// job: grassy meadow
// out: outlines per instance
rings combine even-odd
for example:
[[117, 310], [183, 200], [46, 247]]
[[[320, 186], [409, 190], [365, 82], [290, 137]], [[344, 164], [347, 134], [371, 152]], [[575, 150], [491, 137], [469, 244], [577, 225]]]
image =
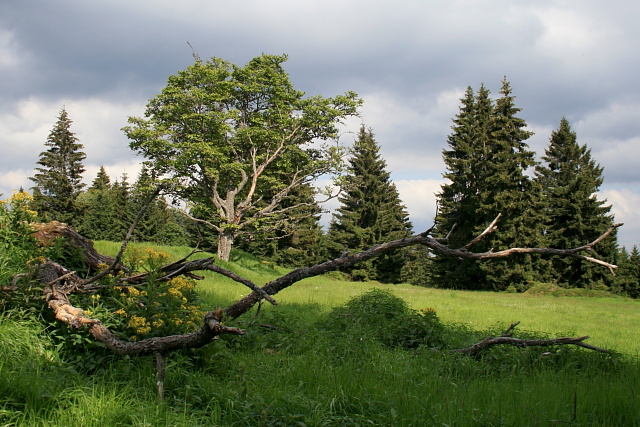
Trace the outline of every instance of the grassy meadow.
[[[255, 309], [229, 324], [247, 329], [245, 336], [226, 336], [202, 349], [173, 354], [169, 359], [164, 402], [157, 401], [153, 357], [106, 357], [98, 369], [85, 370], [81, 365], [68, 363], [67, 356], [48, 334], [44, 324], [25, 312], [0, 313], [0, 426], [357, 426], [542, 426], [555, 425], [626, 426], [640, 425], [640, 348], [640, 302], [614, 297], [561, 297], [546, 295], [480, 293], [341, 281], [338, 273], [304, 280], [275, 296], [280, 306], [263, 305], [258, 314]], [[373, 338], [365, 329], [385, 326], [382, 313], [380, 323], [347, 331], [335, 327], [336, 308], [373, 288], [387, 289], [416, 309], [434, 309], [444, 326], [440, 351], [422, 347], [404, 349], [387, 346]], [[476, 357], [451, 354], [446, 349], [471, 345], [489, 334], [498, 335], [514, 321], [522, 321], [513, 335], [523, 337], [591, 336], [588, 343], [616, 351], [612, 356], [569, 346], [546, 348], [495, 347]], [[206, 309], [225, 307], [248, 292], [246, 287], [207, 271], [196, 287]], [[261, 285], [288, 270], [238, 252], [221, 265]], [[188, 248], [154, 247], [177, 259], [189, 252]], [[115, 254], [120, 246], [107, 242], [97, 242], [99, 252]]]

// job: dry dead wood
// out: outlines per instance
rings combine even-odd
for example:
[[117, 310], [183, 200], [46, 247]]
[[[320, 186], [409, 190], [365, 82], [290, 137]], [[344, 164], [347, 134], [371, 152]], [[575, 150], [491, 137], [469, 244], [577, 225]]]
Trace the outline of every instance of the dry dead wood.
[[[157, 385], [159, 398], [162, 399], [165, 368], [164, 358], [169, 352], [183, 348], [197, 348], [206, 345], [223, 333], [244, 334], [242, 329], [224, 326], [221, 321], [223, 317], [237, 318], [264, 299], [277, 304], [271, 296], [301, 280], [345, 267], [349, 267], [378, 256], [387, 251], [415, 245], [423, 245], [435, 252], [454, 257], [472, 259], [486, 259], [506, 257], [521, 253], [531, 253], [574, 257], [605, 266], [613, 273], [616, 266], [577, 252], [588, 251], [622, 224], [615, 224], [596, 240], [581, 247], [569, 249], [537, 248], [512, 248], [504, 251], [475, 253], [467, 250], [475, 243], [495, 229], [499, 215], [486, 230], [462, 248], [453, 249], [443, 244], [443, 240], [430, 237], [428, 232], [381, 244], [357, 254], [341, 257], [314, 266], [297, 269], [260, 287], [248, 280], [215, 265], [212, 257], [188, 262], [186, 258], [162, 267], [157, 281], [166, 281], [180, 275], [201, 279], [192, 272], [208, 270], [224, 275], [250, 288], [252, 292], [223, 311], [219, 309], [208, 312], [204, 317], [202, 326], [196, 331], [186, 334], [151, 338], [135, 342], [122, 341], [97, 319], [89, 318], [81, 308], [74, 307], [69, 301], [68, 295], [76, 291], [95, 292], [104, 286], [95, 284], [100, 277], [117, 270], [126, 271], [120, 260], [141, 213], [126, 236], [116, 259], [102, 255], [93, 249], [93, 243], [64, 224], [52, 223], [38, 226], [34, 234], [38, 240], [46, 244], [60, 237], [72, 247], [83, 251], [87, 265], [93, 268], [99, 268], [105, 264], [111, 265], [93, 278], [84, 280], [65, 267], [48, 260], [40, 265], [37, 274], [42, 285], [46, 302], [58, 320], [78, 329], [85, 327], [91, 336], [116, 355], [155, 355], [158, 379]], [[510, 337], [507, 333], [517, 325], [513, 324], [501, 337], [488, 338], [467, 348], [452, 351], [465, 354], [475, 354], [494, 345], [543, 346], [570, 344], [603, 352], [609, 352], [582, 342], [589, 337], [559, 338], [548, 340], [524, 340]], [[127, 285], [145, 283], [149, 277], [145, 273], [120, 279], [119, 285]]]
[[[488, 259], [503, 258], [519, 254], [536, 254], [566, 256], [580, 259], [607, 267], [613, 273], [617, 266], [592, 257], [585, 256], [577, 253], [583, 251], [591, 251], [595, 245], [611, 234], [614, 230], [623, 224], [619, 223], [613, 225], [602, 235], [594, 241], [577, 248], [565, 249], [543, 248], [515, 248], [494, 252], [472, 252], [466, 249], [469, 245], [459, 249], [453, 249], [443, 244], [441, 240], [432, 237], [425, 233], [388, 242], [378, 245], [357, 254], [341, 257], [310, 267], [305, 267], [297, 269], [264, 285], [261, 289], [268, 295], [274, 295], [295, 283], [305, 278], [312, 277], [343, 268], [352, 266], [378, 256], [387, 251], [417, 245], [423, 245], [435, 252], [448, 256], [467, 259]], [[247, 311], [262, 299], [262, 294], [254, 291], [226, 309], [225, 314], [232, 318], [236, 318]], [[491, 223], [491, 225], [472, 241], [474, 243], [495, 229], [495, 225], [500, 215]]]
[[120, 262], [116, 262], [115, 258], [98, 253], [95, 249], [92, 241], [82, 236], [66, 224], [57, 221], [53, 221], [48, 223], [35, 223], [31, 225], [33, 231], [32, 235], [42, 246], [50, 246], [55, 244], [58, 240], [62, 239], [64, 244], [75, 250], [79, 250], [82, 254], [87, 266], [96, 269], [106, 266], [112, 266], [116, 270], [125, 270], [124, 266]]
[[43, 291], [47, 305], [54, 313], [57, 319], [75, 328], [88, 327], [87, 331], [98, 341], [103, 343], [112, 353], [119, 355], [140, 355], [160, 353], [165, 354], [181, 348], [196, 348], [201, 347], [209, 343], [219, 335], [225, 333], [241, 335], [245, 332], [240, 329], [226, 326], [221, 323], [223, 313], [221, 309], [208, 312], [204, 317], [203, 325], [197, 331], [187, 334], [151, 338], [135, 342], [126, 342], [121, 340], [110, 331], [100, 320], [88, 317], [82, 309], [73, 306], [69, 301], [68, 295], [82, 288], [84, 281], [62, 266], [49, 260], [41, 265], [38, 272], [39, 279], [43, 285]]
[[523, 339], [515, 338], [510, 336], [510, 331], [514, 329], [520, 322], [516, 322], [509, 327], [500, 337], [488, 337], [477, 343], [465, 348], [451, 350], [452, 353], [458, 353], [470, 355], [475, 355], [484, 350], [497, 345], [511, 345], [519, 347], [546, 347], [560, 345], [575, 345], [595, 351], [603, 353], [613, 353], [609, 350], [584, 343], [583, 341], [589, 338], [589, 336], [575, 337], [565, 337], [549, 339]]
[[[360, 253], [331, 260], [314, 266], [297, 269], [260, 287], [248, 280], [215, 265], [212, 258], [190, 261], [184, 259], [161, 268], [159, 280], [165, 281], [182, 274], [198, 279], [192, 272], [207, 270], [222, 274], [250, 288], [252, 292], [226, 309], [207, 313], [199, 330], [189, 334], [152, 338], [136, 342], [122, 342], [98, 320], [87, 317], [82, 309], [74, 307], [69, 303], [68, 295], [76, 291], [97, 291], [101, 286], [92, 284], [95, 278], [83, 280], [64, 267], [50, 261], [43, 263], [38, 272], [47, 303], [58, 319], [76, 328], [87, 326], [90, 334], [116, 354], [164, 354], [179, 348], [192, 348], [204, 346], [221, 333], [243, 334], [242, 330], [221, 325], [222, 315], [235, 318], [246, 312], [263, 299], [276, 303], [270, 296], [305, 278], [319, 275], [337, 269], [354, 265], [378, 256], [386, 251], [416, 245], [422, 245], [442, 254], [461, 258], [484, 259], [505, 257], [520, 253], [532, 253], [575, 257], [606, 266], [612, 271], [617, 266], [576, 253], [591, 248], [622, 224], [616, 224], [595, 241], [578, 248], [568, 249], [536, 248], [512, 248], [505, 251], [476, 253], [467, 250], [470, 245], [457, 249], [452, 249], [425, 233], [381, 244]], [[95, 267], [108, 261], [112, 261], [112, 269], [125, 267], [114, 267], [120, 260], [101, 255], [96, 252], [91, 241], [81, 236], [66, 225], [59, 223], [51, 223], [36, 230], [36, 238], [45, 242], [60, 236], [73, 247], [83, 249], [88, 265]], [[535, 342], [503, 336], [484, 340], [467, 349], [459, 349], [460, 353], [472, 353], [499, 344], [528, 345], [553, 345], [561, 343], [578, 345], [587, 348], [592, 348], [582, 342], [586, 337], [549, 340]], [[139, 284], [147, 280], [147, 276], [143, 274], [121, 278], [120, 284]], [[495, 228], [496, 220], [472, 242], [476, 242]]]

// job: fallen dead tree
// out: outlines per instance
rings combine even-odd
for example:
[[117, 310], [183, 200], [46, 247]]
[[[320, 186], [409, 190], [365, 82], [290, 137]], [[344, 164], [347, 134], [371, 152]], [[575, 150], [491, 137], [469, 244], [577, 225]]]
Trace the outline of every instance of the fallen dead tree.
[[[111, 261], [110, 267], [90, 279], [82, 279], [73, 271], [48, 259], [38, 267], [37, 278], [42, 285], [46, 303], [57, 319], [76, 329], [85, 328], [90, 335], [116, 355], [155, 355], [158, 374], [158, 393], [162, 396], [162, 381], [164, 377], [164, 359], [167, 354], [178, 349], [202, 347], [217, 339], [220, 334], [243, 334], [244, 330], [223, 325], [222, 318], [236, 318], [245, 313], [262, 300], [277, 304], [272, 296], [303, 279], [354, 265], [378, 256], [387, 251], [415, 245], [423, 245], [436, 252], [455, 257], [473, 259], [488, 259], [508, 257], [516, 254], [529, 253], [575, 257], [607, 267], [613, 272], [616, 266], [579, 253], [590, 250], [622, 224], [615, 224], [596, 240], [581, 247], [568, 249], [536, 248], [515, 248], [494, 252], [472, 252], [468, 249], [484, 236], [494, 230], [499, 215], [486, 230], [462, 248], [452, 249], [445, 245], [442, 240], [431, 237], [428, 232], [384, 243], [357, 254], [338, 258], [310, 267], [299, 268], [260, 287], [251, 281], [215, 265], [213, 258], [190, 261], [186, 258], [166, 265], [154, 272], [156, 281], [166, 281], [181, 275], [197, 279], [202, 278], [193, 272], [209, 270], [221, 274], [251, 289], [251, 293], [225, 309], [218, 308], [205, 314], [200, 329], [187, 334], [157, 337], [131, 342], [121, 340], [97, 319], [88, 317], [82, 308], [74, 307], [69, 300], [69, 295], [75, 292], [97, 292], [103, 287], [96, 279], [104, 276], [105, 271], [126, 271], [119, 260], [129, 239], [123, 243], [120, 253], [116, 258], [105, 257], [96, 252], [91, 241], [80, 235], [64, 224], [56, 223], [41, 227], [34, 235], [45, 242], [52, 234], [62, 239], [72, 247], [84, 251], [86, 264], [94, 268], [104, 267], [105, 261]], [[543, 346], [572, 344], [596, 351], [608, 352], [582, 342], [589, 337], [560, 338], [549, 340], [525, 340], [509, 337], [507, 333], [515, 324], [500, 337], [488, 338], [467, 348], [452, 351], [465, 354], [475, 354], [496, 345]], [[145, 283], [148, 273], [120, 277], [117, 283], [108, 286], [123, 286]]]

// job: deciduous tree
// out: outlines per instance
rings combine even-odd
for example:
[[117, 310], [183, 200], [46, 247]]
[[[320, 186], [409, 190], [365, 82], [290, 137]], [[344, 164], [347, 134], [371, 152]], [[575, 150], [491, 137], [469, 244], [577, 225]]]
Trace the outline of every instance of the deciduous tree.
[[144, 155], [148, 166], [157, 176], [171, 179], [176, 192], [195, 205], [202, 205], [212, 217], [200, 220], [216, 230], [218, 237], [218, 257], [228, 259], [233, 242], [243, 232], [249, 232], [272, 221], [278, 221], [295, 210], [297, 206], [282, 207], [282, 203], [296, 187], [312, 182], [315, 178], [335, 171], [341, 160], [337, 147], [317, 142], [331, 140], [338, 135], [338, 123], [346, 117], [355, 114], [360, 101], [353, 91], [331, 98], [317, 96], [305, 98], [302, 92], [294, 88], [282, 66], [287, 56], [262, 55], [253, 59], [243, 68], [217, 58], [206, 61], [197, 60], [194, 64], [170, 78], [162, 93], [149, 101], [144, 118], [131, 117], [125, 132], [131, 140], [131, 148]]

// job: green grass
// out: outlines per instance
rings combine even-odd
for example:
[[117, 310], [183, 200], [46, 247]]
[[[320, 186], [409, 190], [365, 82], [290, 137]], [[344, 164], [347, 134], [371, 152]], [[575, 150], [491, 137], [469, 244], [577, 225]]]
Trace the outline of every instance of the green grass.
[[[277, 295], [279, 307], [264, 306], [257, 320], [255, 310], [232, 323], [248, 329], [245, 336], [223, 336], [219, 341], [199, 351], [187, 351], [170, 356], [163, 404], [155, 398], [153, 358], [108, 358], [102, 367], [91, 374], [71, 369], [37, 318], [14, 312], [0, 314], [0, 426], [21, 425], [97, 426], [101, 425], [170, 426], [341, 426], [364, 425], [399, 426], [450, 425], [463, 426], [541, 426], [556, 425], [625, 426], [640, 425], [640, 415], [637, 406], [640, 389], [640, 367], [637, 337], [640, 329], [638, 302], [619, 298], [583, 298], [449, 291], [368, 283], [348, 283], [331, 275], [303, 280]], [[525, 335], [591, 335], [590, 343], [618, 351], [614, 357], [567, 346], [552, 348], [494, 348], [476, 358], [425, 349], [406, 350], [386, 347], [367, 335], [332, 329], [328, 321], [331, 310], [373, 287], [390, 289], [416, 309], [433, 307], [446, 325], [445, 337], [457, 345], [467, 345], [491, 333], [498, 333], [516, 320], [523, 322], [516, 332]], [[197, 286], [207, 308], [224, 307], [249, 291], [243, 286], [210, 272]], [[261, 284], [288, 271], [237, 252], [230, 263], [216, 263]], [[189, 248], [157, 248], [178, 260]], [[98, 251], [114, 254], [120, 246], [98, 241]], [[267, 323], [281, 329], [264, 329], [259, 323]]]

